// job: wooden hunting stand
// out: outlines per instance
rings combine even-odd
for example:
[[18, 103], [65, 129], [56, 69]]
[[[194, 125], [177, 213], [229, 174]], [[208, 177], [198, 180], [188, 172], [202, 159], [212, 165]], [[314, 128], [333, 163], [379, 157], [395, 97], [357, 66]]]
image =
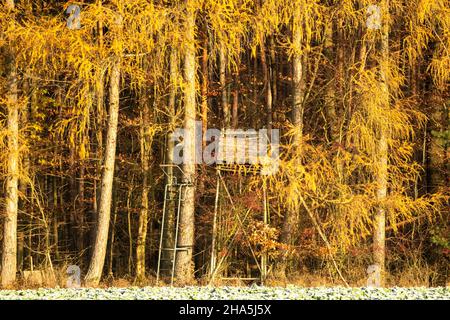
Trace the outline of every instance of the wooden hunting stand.
[[[210, 284], [220, 275], [220, 280], [227, 280], [259, 281], [263, 284], [267, 276], [268, 266], [267, 254], [263, 254], [258, 258], [255, 249], [252, 245], [245, 227], [246, 222], [252, 209], [248, 209], [243, 219], [236, 211], [236, 207], [226, 181], [226, 176], [235, 175], [247, 176], [264, 174], [266, 167], [257, 161], [251, 161], [262, 157], [258, 152], [258, 146], [260, 135], [255, 131], [239, 131], [227, 130], [222, 132], [219, 141], [215, 167], [216, 177], [215, 201], [212, 231], [211, 253], [209, 271]], [[160, 166], [167, 178], [164, 194], [164, 199], [157, 266], [157, 284], [162, 277], [170, 279], [171, 286], [173, 284], [177, 252], [188, 249], [178, 246], [179, 218], [187, 188], [192, 187], [192, 181], [188, 181], [181, 167], [173, 164], [166, 164]], [[221, 268], [235, 246], [237, 237], [242, 235], [249, 248], [253, 260], [252, 265], [256, 265], [259, 273], [257, 277], [253, 276], [241, 277], [237, 276], [231, 277], [225, 277], [221, 275]], [[233, 207], [234, 223], [230, 230], [229, 223], [223, 223], [226, 219], [225, 214], [220, 207], [220, 194], [225, 190], [225, 197]], [[269, 207], [267, 201], [267, 195], [265, 186], [263, 186], [263, 221], [265, 225], [270, 223]]]
[[[249, 246], [253, 261], [257, 267], [259, 275], [258, 277], [251, 276], [243, 277], [226, 277], [220, 276], [220, 280], [230, 280], [259, 281], [263, 284], [267, 276], [268, 264], [267, 254], [263, 254], [258, 258], [246, 231], [245, 224], [251, 210], [249, 208], [242, 219], [238, 213], [234, 214], [235, 222], [230, 234], [223, 230], [226, 226], [222, 223], [225, 219], [225, 213], [221, 211], [220, 204], [220, 196], [221, 192], [225, 191], [225, 198], [229, 201], [234, 211], [236, 207], [226, 182], [226, 176], [239, 174], [244, 176], [261, 174], [264, 168], [260, 165], [249, 161], [253, 156], [257, 156], [254, 151], [257, 150], [258, 140], [258, 135], [256, 132], [252, 133], [239, 131], [226, 130], [222, 135], [219, 141], [219, 149], [216, 161], [216, 174], [217, 178], [212, 232], [211, 255], [209, 276], [211, 284], [219, 275], [222, 266], [235, 245], [235, 241], [238, 235], [243, 235], [245, 241]], [[263, 185], [263, 220], [264, 224], [270, 223], [269, 207], [267, 201], [266, 189]], [[249, 158], [243, 157], [239, 156], [243, 154], [247, 154]], [[217, 253], [221, 253], [219, 257]]]

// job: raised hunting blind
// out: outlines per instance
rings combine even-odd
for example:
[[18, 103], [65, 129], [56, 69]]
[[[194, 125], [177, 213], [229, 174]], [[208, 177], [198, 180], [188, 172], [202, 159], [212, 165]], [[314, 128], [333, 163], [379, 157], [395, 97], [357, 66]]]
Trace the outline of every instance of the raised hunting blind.
[[[210, 167], [215, 171], [216, 177], [214, 207], [212, 219], [209, 266], [207, 266], [209, 282], [219, 279], [224, 280], [259, 281], [263, 284], [268, 272], [268, 259], [267, 254], [258, 254], [258, 248], [250, 239], [249, 225], [252, 223], [250, 218], [256, 216], [259, 221], [265, 225], [270, 224], [270, 216], [265, 185], [262, 183], [262, 200], [262, 205], [255, 208], [248, 208], [244, 211], [238, 208], [232, 196], [242, 195], [242, 189], [243, 179], [252, 178], [257, 179], [261, 175], [274, 174], [276, 167], [275, 159], [269, 155], [276, 154], [272, 149], [274, 145], [268, 146], [269, 139], [265, 130], [258, 132], [254, 130], [245, 131], [239, 130], [223, 130], [213, 151], [214, 165]], [[170, 279], [170, 284], [174, 283], [174, 272], [178, 252], [187, 248], [178, 247], [179, 218], [186, 190], [193, 182], [186, 179], [182, 169], [179, 165], [168, 164], [160, 166], [167, 178], [164, 194], [164, 200], [157, 268], [157, 281], [162, 277]], [[245, 250], [238, 245], [245, 245]], [[234, 184], [238, 180], [238, 187]]]
[[[219, 141], [219, 150], [216, 165], [216, 190], [212, 232], [211, 257], [209, 272], [210, 283], [216, 279], [227, 280], [259, 281], [264, 284], [268, 271], [268, 256], [264, 252], [258, 256], [257, 249], [250, 239], [248, 227], [252, 209], [248, 208], [242, 212], [236, 207], [230, 188], [233, 178], [237, 176], [239, 186], [236, 191], [241, 194], [241, 182], [239, 178], [256, 177], [260, 175], [274, 174], [276, 168], [275, 163], [277, 159], [270, 156], [275, 154], [274, 145], [269, 145], [270, 141], [266, 130], [257, 131], [253, 130], [224, 130]], [[251, 253], [247, 260], [246, 270], [242, 271], [242, 265], [233, 266], [233, 260], [240, 259], [242, 248], [237, 248], [236, 239], [241, 238], [241, 243], [245, 243]], [[262, 184], [262, 212], [257, 212], [265, 226], [270, 223], [270, 215], [265, 184]], [[231, 213], [224, 205], [225, 201], [231, 208]]]

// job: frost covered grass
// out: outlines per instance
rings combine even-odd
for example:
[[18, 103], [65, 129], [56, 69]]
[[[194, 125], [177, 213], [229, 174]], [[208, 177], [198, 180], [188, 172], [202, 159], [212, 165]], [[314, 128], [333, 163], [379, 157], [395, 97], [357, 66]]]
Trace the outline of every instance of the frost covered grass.
[[18, 299], [25, 300], [450, 300], [450, 288], [360, 288], [326, 287], [308, 288], [293, 286], [289, 286], [285, 288], [277, 287], [268, 287], [253, 286], [249, 287], [186, 287], [182, 288], [160, 287], [143, 287], [95, 289], [91, 288], [69, 289], [10, 290], [0, 291], [0, 300], [14, 300]]

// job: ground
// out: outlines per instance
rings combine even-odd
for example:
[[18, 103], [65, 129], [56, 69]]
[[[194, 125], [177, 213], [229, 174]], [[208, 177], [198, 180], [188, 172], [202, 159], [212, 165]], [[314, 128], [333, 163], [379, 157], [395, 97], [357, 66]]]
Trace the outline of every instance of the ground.
[[169, 300], [179, 300], [183, 299], [192, 300], [340, 300], [344, 299], [383, 300], [450, 300], [450, 288], [388, 288], [384, 289], [366, 288], [323, 287], [311, 288], [306, 288], [294, 286], [283, 287], [269, 287], [251, 286], [249, 287], [194, 287], [174, 288], [168, 287], [143, 287], [94, 289], [90, 288], [68, 289], [9, 290], [0, 291], [0, 300], [30, 299], [45, 300]]

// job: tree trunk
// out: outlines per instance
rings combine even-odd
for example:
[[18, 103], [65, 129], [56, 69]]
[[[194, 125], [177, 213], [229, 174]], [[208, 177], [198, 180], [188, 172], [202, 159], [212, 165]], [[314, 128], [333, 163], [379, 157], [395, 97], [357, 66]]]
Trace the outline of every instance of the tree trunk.
[[266, 114], [266, 125], [268, 132], [268, 136], [271, 137], [272, 121], [272, 94], [270, 74], [271, 74], [271, 66], [267, 62], [266, 51], [264, 43], [260, 47], [261, 53], [261, 61], [263, 73], [264, 89], [265, 96]]
[[[202, 136], [205, 137], [207, 129], [208, 109], [208, 89], [209, 83], [208, 60], [208, 39], [207, 30], [204, 30], [204, 35], [202, 52], [201, 65], [202, 82], [201, 85], [201, 104], [202, 126]], [[206, 144], [206, 140], [202, 139], [202, 147], [204, 148]]]
[[258, 93], [259, 89], [258, 78], [258, 58], [256, 53], [253, 59], [252, 82], [252, 101], [253, 99], [251, 106], [252, 106], [250, 114], [250, 120], [251, 128], [256, 128], [258, 124], [258, 119], [257, 115], [259, 111], [259, 97]]
[[334, 33], [335, 31], [336, 57], [337, 61], [336, 62], [335, 87], [336, 101], [336, 110], [345, 110], [344, 95], [345, 97], [345, 64], [346, 54], [344, 30], [345, 30], [345, 23], [341, 17], [336, 18], [335, 28]]
[[[387, 195], [388, 181], [388, 152], [387, 133], [382, 124], [379, 136], [378, 145], [378, 171], [376, 175], [376, 179], [378, 187], [376, 194], [379, 205], [375, 212], [374, 227], [374, 242], [373, 246], [374, 264], [377, 265], [380, 275], [380, 281], [379, 285], [383, 287], [385, 283], [385, 232], [386, 214], [383, 202], [385, 201]], [[387, 64], [389, 57], [389, 0], [382, 0], [381, 5], [384, 19], [383, 20], [381, 38], [381, 56], [387, 61], [383, 61], [380, 67], [380, 83], [382, 95], [383, 108], [389, 109], [389, 91], [387, 75]]]
[[194, 224], [195, 202], [195, 131], [196, 109], [196, 88], [195, 84], [196, 70], [195, 43], [195, 12], [194, 5], [192, 0], [187, 0], [186, 34], [185, 37], [186, 49], [184, 63], [184, 76], [185, 80], [184, 97], [185, 106], [184, 127], [185, 131], [184, 140], [184, 160], [183, 169], [185, 176], [185, 182], [192, 184], [186, 188], [185, 200], [182, 206], [180, 214], [178, 241], [178, 247], [184, 249], [177, 253], [176, 258], [175, 273], [177, 280], [184, 284], [193, 281], [194, 277], [193, 249], [194, 243]]
[[[293, 140], [294, 148], [296, 148], [296, 152], [301, 153], [301, 146], [303, 135], [303, 116], [304, 110], [303, 103], [305, 91], [304, 59], [304, 55], [300, 54], [297, 51], [293, 56], [293, 60], [292, 64], [293, 68], [293, 98], [292, 121], [296, 131]], [[297, 212], [289, 210], [285, 214], [282, 229], [281, 238], [281, 242], [289, 245], [292, 244], [292, 238], [296, 224]], [[293, 38], [293, 42], [297, 49], [302, 47], [302, 39], [300, 21], [294, 22]], [[299, 11], [296, 16], [300, 16]]]
[[224, 128], [230, 128], [231, 119], [230, 108], [228, 100], [228, 90], [226, 81], [227, 59], [226, 53], [224, 48], [224, 44], [221, 43], [219, 53], [220, 75], [221, 96], [222, 102], [222, 106], [224, 121]]
[[[239, 128], [238, 127], [238, 120], [239, 100], [239, 79], [235, 85], [237, 85], [236, 86], [232, 93], [233, 97], [232, 117], [232, 127], [235, 129]], [[239, 78], [239, 73], [237, 73], [236, 77]]]
[[[15, 58], [12, 52], [9, 52], [7, 59], [8, 67], [7, 82], [7, 125], [8, 133], [7, 146], [8, 150], [7, 167], [5, 210], [3, 236], [2, 263], [2, 269], [1, 273], [2, 287], [6, 287], [10, 286], [15, 282], [17, 266], [17, 226], [18, 204], [18, 188], [19, 166], [19, 113], [17, 83], [17, 73], [15, 63]], [[11, 10], [14, 10], [14, 1], [6, 0], [6, 7]]]
[[240, 81], [240, 71], [241, 57], [240, 54], [237, 62], [236, 71], [236, 72], [234, 76], [235, 81], [234, 82], [234, 86], [232, 94], [233, 99], [232, 106], [232, 112], [231, 116], [232, 120], [232, 128], [237, 129], [238, 125], [239, 115], [238, 116], [239, 108], [239, 93], [241, 84]]
[[85, 278], [87, 285], [97, 286], [100, 280], [106, 253], [110, 215], [112, 194], [114, 173], [117, 133], [118, 119], [119, 114], [120, 60], [117, 58], [112, 67], [110, 79], [110, 109], [108, 123], [105, 152], [104, 166], [101, 184], [101, 192], [99, 204], [98, 216], [96, 230], [96, 237], [91, 261], [88, 272]]
[[142, 182], [141, 205], [138, 224], [138, 236], [136, 250], [136, 280], [141, 283], [145, 278], [146, 247], [147, 229], [149, 210], [149, 202], [148, 195], [150, 186], [149, 175], [151, 152], [151, 141], [152, 139], [150, 129], [150, 110], [147, 97], [140, 97], [143, 101], [143, 111], [141, 115], [141, 161], [143, 177]]
[[448, 129], [449, 123], [447, 117], [444, 93], [439, 91], [434, 85], [428, 98], [429, 109], [430, 118], [428, 132], [429, 138], [429, 142], [427, 150], [427, 188], [429, 193], [435, 193], [446, 187], [446, 172], [447, 172], [445, 163], [447, 158], [447, 153], [445, 139], [443, 138]]
[[[18, 203], [18, 211], [24, 213], [22, 216], [24, 220], [28, 218], [28, 214], [29, 210], [28, 202], [29, 194], [28, 195], [29, 187], [29, 180], [28, 178], [30, 174], [31, 164], [29, 152], [26, 153], [21, 156], [22, 164], [22, 172], [21, 177], [19, 180], [19, 194], [21, 194], [24, 199]], [[30, 104], [27, 100], [27, 103], [23, 104], [21, 108], [20, 115], [20, 125], [23, 127], [27, 127], [30, 122]], [[23, 232], [19, 234], [19, 249], [18, 257], [19, 271], [23, 271], [25, 252], [24, 241], [25, 243], [25, 235]], [[32, 91], [30, 88], [31, 80], [29, 79], [24, 79], [22, 87], [22, 95], [30, 96]], [[29, 138], [29, 134], [25, 133], [24, 137], [27, 142]], [[27, 252], [30, 252], [30, 248], [28, 248]]]
[[[170, 54], [170, 89], [168, 103], [168, 108], [170, 128], [168, 132], [172, 132], [175, 128], [176, 107], [175, 104], [177, 93], [177, 81], [179, 72], [178, 63], [179, 63], [178, 54], [175, 48], [172, 48]], [[170, 200], [167, 204], [167, 211], [164, 223], [166, 230], [163, 242], [163, 248], [174, 248], [175, 224], [175, 216], [176, 204], [175, 200]], [[171, 260], [175, 254], [165, 250], [162, 253], [162, 257], [163, 261], [161, 263], [162, 269], [168, 270], [172, 268]], [[168, 144], [166, 156], [167, 157], [166, 164], [173, 164], [174, 150], [174, 143], [171, 139], [167, 139], [167, 144]], [[173, 168], [169, 166], [167, 169], [167, 175], [168, 175], [166, 183], [172, 183], [174, 175]], [[175, 193], [176, 191], [173, 187], [168, 189], [168, 195], [170, 199], [175, 199]]]
[[326, 34], [325, 43], [324, 54], [328, 61], [329, 66], [328, 71], [330, 75], [329, 81], [326, 89], [325, 100], [325, 111], [327, 118], [327, 132], [329, 140], [332, 143], [337, 141], [339, 133], [339, 122], [337, 118], [336, 105], [336, 98], [335, 77], [337, 74], [333, 75], [334, 63], [333, 36], [333, 27], [335, 24], [331, 20], [326, 26]]
[[84, 239], [85, 235], [85, 214], [86, 210], [85, 203], [85, 176], [86, 174], [85, 159], [81, 159], [80, 163], [79, 176], [78, 186], [79, 194], [77, 201], [78, 202], [76, 219], [77, 223], [77, 231], [76, 238], [77, 236], [76, 242], [77, 252], [80, 256], [81, 266], [85, 263], [84, 257], [85, 257], [84, 253], [85, 243]]
[[273, 107], [276, 107], [277, 103], [278, 93], [278, 69], [277, 58], [275, 42], [274, 37], [276, 36], [271, 36], [270, 39], [270, 54], [271, 76], [272, 86], [271, 84], [272, 103]]
[[[105, 90], [105, 76], [103, 70], [99, 70], [97, 77], [96, 88], [96, 123], [95, 138], [97, 145], [96, 149], [95, 178], [93, 188], [93, 204], [91, 220], [93, 226], [97, 223], [100, 188], [98, 181], [101, 179], [103, 154], [103, 133], [105, 118], [104, 106]], [[103, 21], [98, 21], [98, 43], [99, 51], [103, 52], [104, 39], [103, 30]], [[89, 232], [90, 243], [94, 243], [96, 234], [96, 227], [93, 227]], [[90, 247], [90, 255], [92, 258], [94, 248]], [[102, 1], [98, 0], [98, 5], [102, 8]]]

